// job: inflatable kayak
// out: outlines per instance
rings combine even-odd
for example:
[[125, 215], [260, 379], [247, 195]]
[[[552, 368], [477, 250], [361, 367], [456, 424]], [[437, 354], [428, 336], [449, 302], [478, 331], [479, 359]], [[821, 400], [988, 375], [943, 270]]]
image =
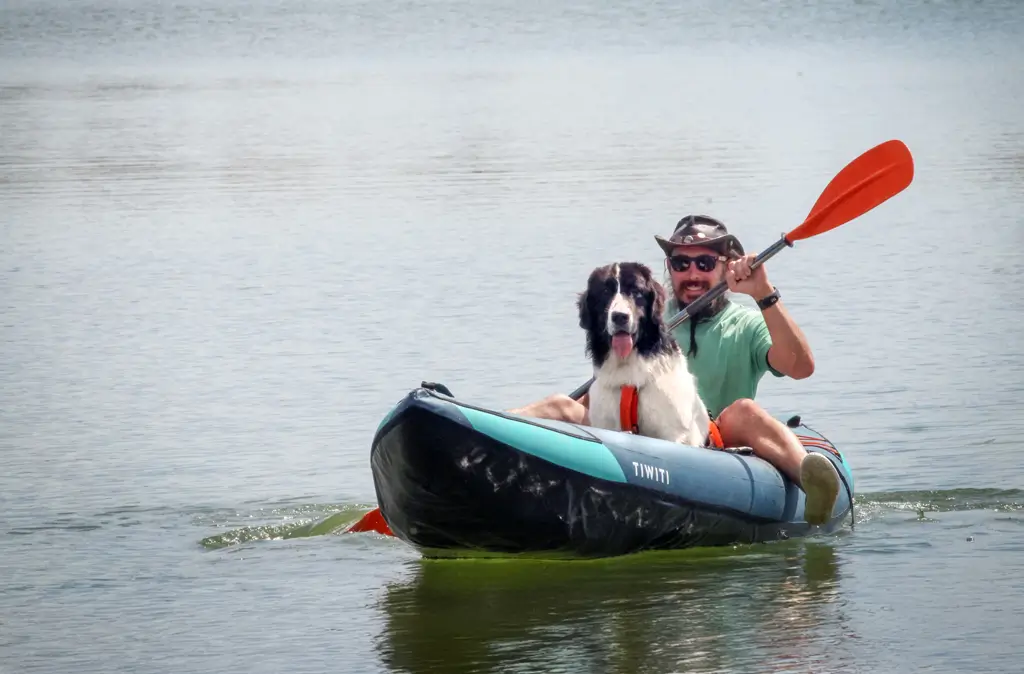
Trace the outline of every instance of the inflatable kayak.
[[425, 383], [407, 394], [382, 420], [371, 443], [371, 470], [380, 511], [394, 535], [429, 557], [511, 555], [589, 557], [623, 555], [642, 551], [756, 543], [835, 531], [853, 513], [854, 475], [842, 454], [826, 438], [802, 425], [796, 416], [788, 422], [808, 451], [819, 452], [832, 461], [844, 483], [828, 523], [813, 528], [803, 520], [804, 493], [768, 463], [752, 455], [749, 449], [719, 450], [688, 446], [617, 431], [519, 416], [457, 400], [444, 386]]

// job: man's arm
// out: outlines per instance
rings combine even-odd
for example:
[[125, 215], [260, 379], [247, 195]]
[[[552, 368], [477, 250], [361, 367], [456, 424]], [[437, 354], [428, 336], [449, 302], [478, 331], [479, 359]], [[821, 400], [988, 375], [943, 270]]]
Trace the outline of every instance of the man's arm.
[[[802, 379], [812, 376], [815, 366], [812, 352], [804, 334], [779, 299], [776, 303], [761, 311], [772, 339], [772, 344], [767, 355], [769, 365], [778, 371], [794, 379]], [[760, 299], [769, 295], [774, 290], [773, 288], [754, 298]]]
[[[790, 315], [780, 299], [770, 306], [761, 310], [772, 341], [767, 357], [769, 365], [777, 371], [794, 379], [805, 379], [814, 373], [814, 358], [805, 335]], [[759, 302], [775, 290], [768, 280], [764, 264], [752, 271], [750, 265], [756, 256], [752, 254], [730, 262], [725, 276], [731, 291], [749, 295]]]

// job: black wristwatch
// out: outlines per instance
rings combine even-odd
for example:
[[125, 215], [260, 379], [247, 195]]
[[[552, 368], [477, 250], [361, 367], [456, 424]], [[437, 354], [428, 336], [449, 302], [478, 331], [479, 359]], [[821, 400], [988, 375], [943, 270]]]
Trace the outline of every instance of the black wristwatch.
[[781, 295], [777, 287], [772, 292], [763, 298], [757, 301], [757, 305], [762, 311], [772, 306], [780, 300]]

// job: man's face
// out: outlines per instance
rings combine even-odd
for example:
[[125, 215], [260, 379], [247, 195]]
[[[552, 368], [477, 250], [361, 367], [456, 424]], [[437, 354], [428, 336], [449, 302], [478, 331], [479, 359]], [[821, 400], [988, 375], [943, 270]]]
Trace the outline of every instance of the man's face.
[[725, 276], [725, 263], [717, 250], [702, 246], [679, 246], [673, 249], [672, 254], [667, 260], [673, 290], [680, 307], [685, 307], [723, 280]]

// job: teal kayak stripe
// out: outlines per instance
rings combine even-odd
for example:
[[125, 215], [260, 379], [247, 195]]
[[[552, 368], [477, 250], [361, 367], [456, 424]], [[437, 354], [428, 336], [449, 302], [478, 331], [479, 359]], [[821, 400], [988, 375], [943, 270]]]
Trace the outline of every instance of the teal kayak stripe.
[[398, 410], [398, 406], [388, 411], [388, 412], [380, 422], [375, 432], [379, 433], [382, 428], [392, 419], [394, 418]]
[[625, 483], [626, 479], [621, 466], [612, 453], [602, 443], [585, 440], [529, 423], [520, 422], [466, 407], [459, 407], [459, 411], [465, 416], [476, 430], [521, 451], [564, 467], [597, 478], [616, 482]]

